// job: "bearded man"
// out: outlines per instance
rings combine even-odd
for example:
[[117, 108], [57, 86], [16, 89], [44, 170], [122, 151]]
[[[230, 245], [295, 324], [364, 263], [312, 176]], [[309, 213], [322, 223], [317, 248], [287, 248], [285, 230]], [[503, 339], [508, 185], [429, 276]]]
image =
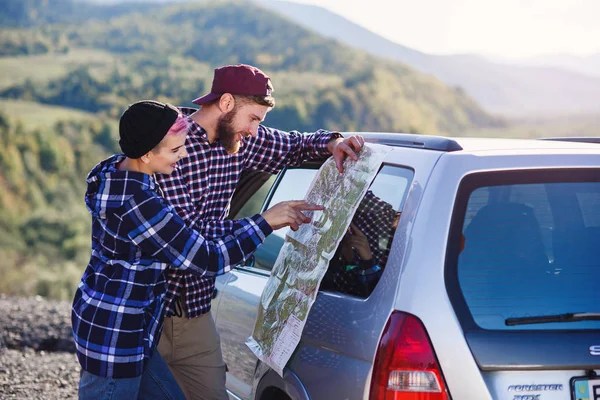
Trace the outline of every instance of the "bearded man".
[[[234, 221], [226, 220], [230, 201], [242, 173], [245, 169], [254, 169], [275, 174], [287, 166], [297, 166], [310, 159], [321, 159], [333, 155], [340, 173], [345, 156], [355, 159], [364, 142], [363, 137], [355, 136], [344, 139], [340, 133], [321, 130], [308, 134], [302, 134], [296, 131], [286, 132], [261, 125], [269, 111], [274, 107], [273, 86], [268, 76], [256, 67], [240, 64], [225, 66], [215, 69], [211, 92], [193, 101], [201, 109], [179, 108], [188, 117], [189, 127], [186, 142], [187, 158], [180, 161], [176, 170], [170, 175], [159, 176], [158, 180], [164, 194], [187, 224], [202, 233], [208, 240], [225, 235], [233, 228]], [[158, 348], [188, 399], [228, 400], [225, 387], [226, 367], [222, 357], [219, 336], [210, 310], [215, 284], [215, 278], [200, 278], [172, 267], [167, 272], [167, 295], [168, 311]]]

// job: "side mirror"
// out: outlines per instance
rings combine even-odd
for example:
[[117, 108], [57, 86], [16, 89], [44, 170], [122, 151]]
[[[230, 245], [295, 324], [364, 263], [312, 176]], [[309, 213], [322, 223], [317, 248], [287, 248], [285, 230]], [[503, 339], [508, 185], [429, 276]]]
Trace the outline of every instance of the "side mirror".
[[244, 264], [240, 264], [238, 267], [246, 268], [250, 267], [250, 268], [254, 267], [255, 263], [255, 257], [253, 254]]

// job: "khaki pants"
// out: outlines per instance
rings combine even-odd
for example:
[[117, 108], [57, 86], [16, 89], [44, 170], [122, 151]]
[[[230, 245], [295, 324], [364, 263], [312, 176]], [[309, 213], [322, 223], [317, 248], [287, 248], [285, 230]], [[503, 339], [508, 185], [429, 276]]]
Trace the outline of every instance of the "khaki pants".
[[159, 343], [158, 350], [170, 369], [178, 383], [184, 392], [188, 400], [227, 400], [228, 396], [225, 389], [226, 373], [226, 368], [221, 351], [220, 338], [213, 319], [210, 313], [205, 314], [196, 318], [188, 319], [184, 311], [183, 317], [165, 317], [165, 323]]

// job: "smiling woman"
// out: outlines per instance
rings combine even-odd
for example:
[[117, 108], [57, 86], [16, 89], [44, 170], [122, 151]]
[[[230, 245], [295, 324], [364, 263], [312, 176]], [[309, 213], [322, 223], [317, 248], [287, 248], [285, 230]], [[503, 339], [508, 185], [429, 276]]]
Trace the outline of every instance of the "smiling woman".
[[295, 230], [302, 224], [311, 221], [301, 212], [323, 208], [303, 201], [283, 202], [260, 214], [233, 222], [230, 230], [208, 241], [198, 230], [189, 227], [165, 198], [154, 174], [171, 174], [178, 160], [187, 155], [185, 144], [189, 120], [173, 105], [147, 100], [134, 103], [121, 116], [119, 126], [121, 154], [113, 155], [93, 168], [87, 177], [86, 206], [92, 218], [91, 256], [73, 300], [72, 323], [77, 355], [82, 370], [79, 386], [79, 399], [99, 399], [109, 387], [116, 398], [184, 399], [184, 395], [156, 348], [163, 326], [165, 313], [172, 308], [166, 299], [167, 285], [165, 272], [168, 267], [188, 272], [198, 277], [213, 278], [228, 272], [234, 265], [244, 262], [273, 230], [288, 226]]
[[179, 160], [188, 156], [185, 147], [185, 143], [188, 126], [186, 119], [180, 114], [175, 121], [163, 139], [156, 147], [152, 149], [148, 156], [154, 170], [159, 173], [170, 174], [176, 167]]
[[90, 261], [82, 276], [73, 300], [72, 317], [73, 335], [82, 372], [79, 383], [79, 399], [97, 399], [110, 387], [114, 398], [141, 397], [180, 399], [186, 398], [156, 348], [166, 310], [165, 298], [166, 288], [164, 272], [168, 266], [184, 269], [199, 276], [213, 276], [225, 273], [235, 264], [244, 261], [272, 230], [267, 217], [256, 216], [237, 222], [230, 235], [209, 242], [198, 232], [189, 228], [162, 196], [153, 175], [157, 173], [171, 174], [179, 158], [187, 155], [184, 145], [188, 126], [186, 120], [175, 106], [154, 101], [143, 101], [132, 104], [121, 116], [119, 127], [121, 153], [102, 161], [87, 177], [86, 205], [92, 217], [92, 244]]

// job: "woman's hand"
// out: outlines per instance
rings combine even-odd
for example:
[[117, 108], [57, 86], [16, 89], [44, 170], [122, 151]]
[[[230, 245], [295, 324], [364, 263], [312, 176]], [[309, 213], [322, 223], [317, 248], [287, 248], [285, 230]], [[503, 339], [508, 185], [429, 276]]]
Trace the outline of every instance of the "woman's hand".
[[294, 200], [288, 201], [280, 202], [263, 213], [262, 216], [272, 228], [274, 231], [282, 228], [288, 226], [295, 232], [303, 223], [307, 223], [312, 220], [301, 211], [305, 211], [324, 210], [322, 206], [311, 204], [303, 200]]

